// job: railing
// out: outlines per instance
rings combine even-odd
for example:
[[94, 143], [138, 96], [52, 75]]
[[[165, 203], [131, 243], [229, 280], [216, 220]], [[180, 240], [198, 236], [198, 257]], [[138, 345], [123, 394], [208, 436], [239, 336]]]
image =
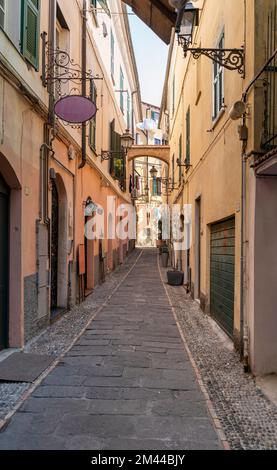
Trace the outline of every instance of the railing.
[[265, 101], [264, 126], [261, 146], [264, 151], [271, 151], [277, 147], [277, 55], [276, 51], [277, 43], [277, 4], [268, 15], [267, 42], [267, 58], [273, 57], [267, 65], [265, 69], [264, 91]]

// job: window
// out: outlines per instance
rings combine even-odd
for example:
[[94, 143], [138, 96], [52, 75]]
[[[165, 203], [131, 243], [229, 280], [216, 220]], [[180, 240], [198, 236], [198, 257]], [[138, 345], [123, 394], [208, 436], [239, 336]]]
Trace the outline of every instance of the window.
[[151, 111], [151, 119], [157, 122], [158, 120], [159, 122], [159, 113], [155, 111]]
[[96, 9], [97, 7], [97, 0], [90, 0], [90, 3], [93, 10], [94, 15], [98, 14], [97, 13]]
[[110, 159], [110, 166], [109, 171], [113, 178], [119, 180], [121, 189], [126, 192], [126, 180], [125, 159], [122, 154], [121, 142], [121, 138], [120, 134], [115, 131], [115, 119], [110, 124], [110, 151], [113, 152], [113, 158]]
[[112, 31], [111, 29], [111, 74], [114, 82], [115, 65], [115, 46], [114, 35]]
[[190, 137], [190, 107], [189, 107], [186, 114], [186, 153], [185, 164], [187, 168], [190, 166], [190, 155], [191, 151], [190, 146], [191, 148]]
[[175, 76], [173, 77], [172, 90], [172, 117], [174, 116], [175, 110]]
[[161, 145], [161, 140], [157, 138], [154, 138], [154, 144], [157, 145]]
[[[91, 120], [89, 124], [89, 145], [91, 149], [96, 150], [96, 114]], [[90, 98], [96, 105], [97, 101], [97, 90], [95, 84], [93, 80], [91, 80], [90, 85]]]
[[158, 178], [157, 179], [157, 196], [161, 196], [162, 192], [162, 181], [160, 177]]
[[39, 23], [39, 16], [40, 0], [22, 0], [22, 17], [21, 40], [21, 51], [25, 58], [38, 70], [39, 35], [40, 30]]
[[[215, 120], [219, 114], [224, 105], [224, 68], [220, 65], [214, 62], [213, 65], [213, 120]], [[217, 47], [220, 49], [224, 49], [224, 32], [221, 37]]]
[[5, 0], [0, 0], [0, 27], [4, 29], [5, 23]]
[[124, 112], [124, 77], [123, 72], [121, 66], [120, 69], [120, 107], [123, 114]]
[[179, 140], [179, 164], [180, 162], [179, 171], [179, 185], [181, 184], [182, 178], [182, 166], [181, 168], [182, 160], [182, 135], [180, 135]]

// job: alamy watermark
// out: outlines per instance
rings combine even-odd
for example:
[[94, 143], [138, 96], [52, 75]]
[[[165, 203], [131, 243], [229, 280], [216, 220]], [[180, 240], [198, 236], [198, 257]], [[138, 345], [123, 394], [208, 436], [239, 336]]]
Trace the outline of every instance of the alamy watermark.
[[118, 239], [124, 241], [137, 239], [146, 226], [154, 227], [158, 239], [166, 241], [170, 239], [173, 241], [175, 251], [181, 251], [190, 249], [192, 237], [192, 205], [188, 204], [183, 205], [177, 204], [171, 206], [164, 204], [157, 206], [145, 205], [140, 205], [138, 215], [136, 208], [131, 204], [122, 204], [116, 207], [115, 198], [108, 195], [106, 209], [99, 205], [93, 205], [89, 208], [85, 209], [86, 220], [85, 229], [85, 236], [90, 240], [102, 239], [106, 238], [110, 240]]

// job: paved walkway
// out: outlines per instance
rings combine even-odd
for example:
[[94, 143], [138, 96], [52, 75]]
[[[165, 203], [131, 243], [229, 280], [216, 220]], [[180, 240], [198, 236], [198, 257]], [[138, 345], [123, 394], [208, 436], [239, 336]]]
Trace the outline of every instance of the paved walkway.
[[221, 449], [220, 444], [189, 359], [184, 349], [157, 267], [156, 250], [145, 250], [133, 269], [87, 330], [54, 370], [33, 393], [11, 420], [10, 424], [0, 434], [0, 449], [114, 449], [164, 450], [169, 449]]

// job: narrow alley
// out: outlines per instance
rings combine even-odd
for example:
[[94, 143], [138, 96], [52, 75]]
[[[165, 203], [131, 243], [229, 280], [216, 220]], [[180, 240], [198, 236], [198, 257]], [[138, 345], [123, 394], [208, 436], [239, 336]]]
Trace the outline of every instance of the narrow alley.
[[208, 411], [205, 398], [199, 387], [196, 376], [186, 352], [158, 271], [156, 250], [144, 250], [141, 254], [111, 299], [104, 303], [101, 311], [78, 341], [23, 405], [0, 436], [0, 449], [108, 449], [218, 449], [223, 448]]
[[[234, 464], [234, 450], [277, 450], [277, 236], [277, 0], [5, 0], [0, 0], [0, 463], [4, 469], [4, 455], [24, 455], [6, 450], [81, 451], [84, 458], [111, 455], [124, 456], [127, 469], [130, 455], [158, 456], [141, 464], [185, 465], [200, 449]], [[160, 455], [178, 457], [174, 463], [159, 461]], [[66, 453], [44, 452], [51, 457]]]

